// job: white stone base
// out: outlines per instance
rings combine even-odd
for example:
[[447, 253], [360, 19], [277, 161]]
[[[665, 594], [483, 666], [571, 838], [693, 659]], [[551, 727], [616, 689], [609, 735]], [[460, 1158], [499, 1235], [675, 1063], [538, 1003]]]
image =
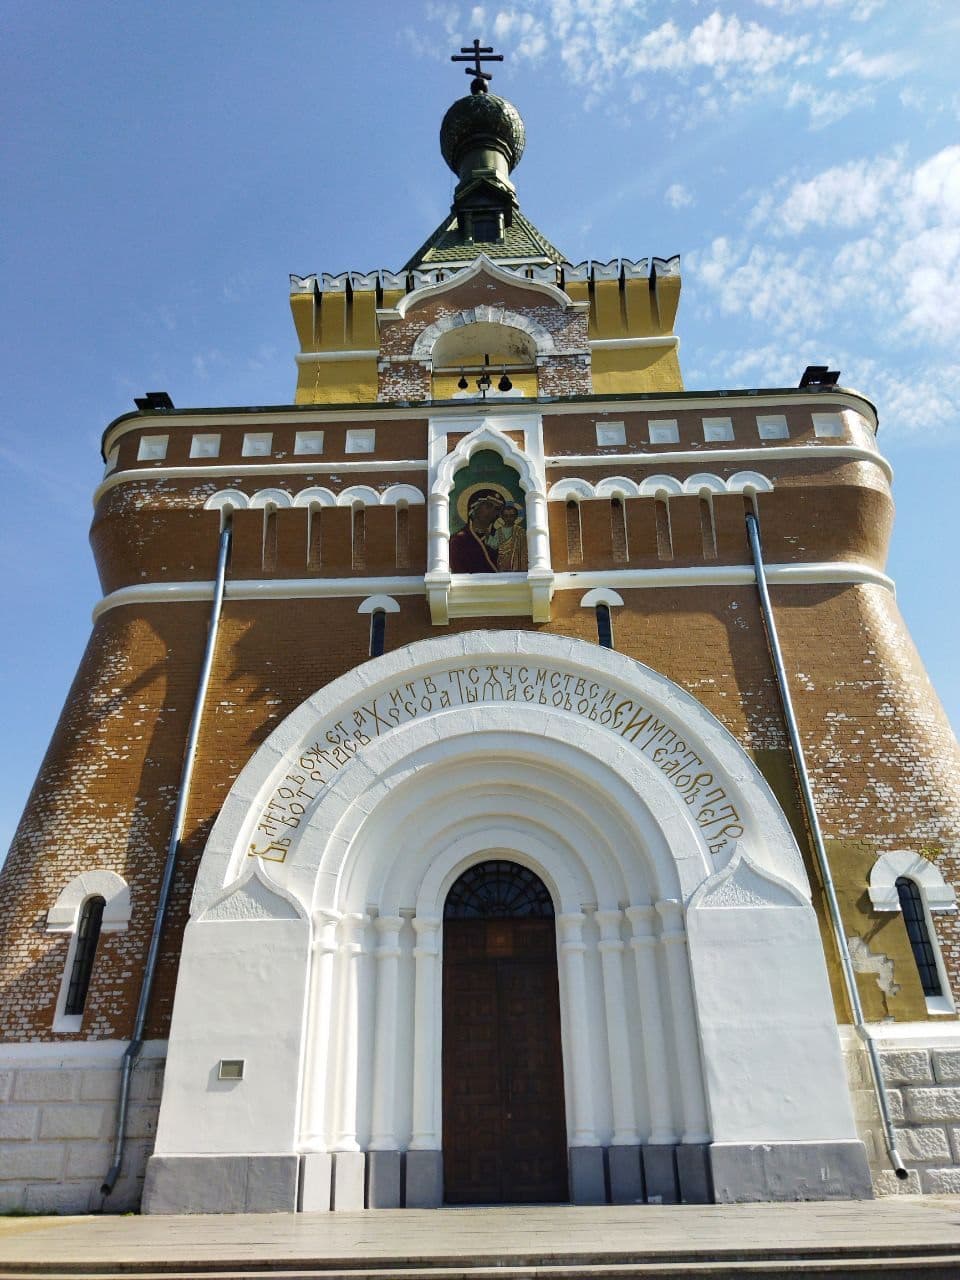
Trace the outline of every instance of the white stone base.
[[866, 1049], [850, 1028], [842, 1029], [843, 1048], [858, 1129], [866, 1148], [876, 1195], [960, 1194], [960, 1022], [932, 1023], [892, 1024], [872, 1028], [879, 1047], [898, 1148], [909, 1175], [905, 1181], [896, 1178], [890, 1166]]
[[126, 1041], [38, 1043], [0, 1045], [0, 1213], [15, 1210], [42, 1213], [125, 1212], [139, 1208], [146, 1162], [153, 1149], [162, 1086], [166, 1041], [147, 1042], [133, 1076], [122, 1174], [109, 1197], [102, 1194], [101, 1185], [112, 1163], [116, 1128], [120, 1061]]

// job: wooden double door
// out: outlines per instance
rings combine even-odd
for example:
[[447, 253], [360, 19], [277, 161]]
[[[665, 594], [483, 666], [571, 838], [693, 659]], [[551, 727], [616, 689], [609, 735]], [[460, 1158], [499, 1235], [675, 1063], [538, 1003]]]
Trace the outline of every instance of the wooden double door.
[[555, 930], [554, 919], [446, 919], [444, 926], [443, 1004], [443, 1145], [445, 1201], [452, 1204], [563, 1202], [569, 1199]]

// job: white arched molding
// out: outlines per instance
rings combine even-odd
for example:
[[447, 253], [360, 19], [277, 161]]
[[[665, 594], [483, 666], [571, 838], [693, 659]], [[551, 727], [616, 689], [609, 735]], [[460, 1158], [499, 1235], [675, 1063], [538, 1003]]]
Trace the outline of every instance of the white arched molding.
[[407, 484], [396, 484], [385, 489], [380, 496], [381, 505], [423, 505], [425, 501], [424, 494], [417, 487]]
[[204, 503], [204, 510], [218, 510], [220, 514], [220, 526], [222, 532], [233, 511], [245, 509], [249, 506], [249, 496], [241, 491], [233, 489], [219, 491], [211, 495]]
[[639, 487], [640, 496], [661, 497], [681, 496], [684, 491], [682, 482], [675, 477], [663, 474], [658, 474], [644, 478]]
[[276, 488], [267, 488], [255, 492], [249, 499], [249, 509], [274, 509], [289, 508], [293, 505], [291, 496], [287, 491]]
[[294, 495], [292, 504], [294, 508], [327, 507], [333, 507], [337, 505], [337, 499], [333, 492], [326, 487], [314, 486], [301, 490]]
[[570, 477], [562, 479], [554, 483], [548, 490], [548, 501], [578, 501], [590, 499], [595, 496], [594, 486], [588, 481], [581, 478]]
[[599, 605], [605, 605], [609, 607], [623, 606], [624, 602], [619, 593], [609, 588], [593, 588], [583, 596], [580, 602], [580, 608], [595, 608]]
[[637, 483], [629, 478], [620, 476], [615, 476], [602, 479], [595, 485], [595, 497], [603, 499], [619, 498], [624, 499], [639, 496], [640, 491]]
[[[823, 954], [802, 861], [786, 818], [756, 767], [731, 735], [696, 700], [657, 672], [583, 641], [533, 632], [486, 631], [417, 642], [357, 667], [310, 698], [275, 729], [234, 782], [210, 836], [197, 875], [181, 963], [154, 1168], [174, 1182], [188, 1159], [305, 1152], [303, 1204], [330, 1205], [330, 1156], [335, 1187], [363, 1186], [364, 1162], [406, 1148], [409, 1169], [437, 1170], [441, 1156], [441, 1007], [443, 907], [449, 887], [467, 866], [493, 856], [520, 861], [544, 880], [556, 910], [567, 1128], [572, 1151], [634, 1142], [714, 1141], [724, 1188], [736, 1169], [811, 1159], [829, 1167], [834, 1146], [856, 1143]], [[250, 1090], [212, 1094], [202, 1087], [228, 1030], [232, 1057], [266, 1053], [256, 1017], [207, 1025], [220, 1000], [232, 1009], [249, 985], [282, 993], [286, 1019], [263, 1076], [249, 1072]], [[301, 910], [229, 936], [226, 917], [205, 918], [210, 903], [226, 904], [252, 864], [261, 865]], [[617, 1007], [632, 1021], [626, 1038], [606, 1028], [604, 1009]], [[374, 1107], [374, 1075], [392, 1091]], [[298, 930], [307, 916], [313, 923], [313, 950]], [[802, 999], [782, 1000], [801, 981]], [[303, 1119], [289, 1122], [300, 1097]]]
[[714, 494], [721, 494], [728, 491], [727, 486], [721, 478], [715, 475], [707, 473], [697, 473], [686, 478], [683, 483], [684, 492], [690, 494], [701, 494], [705, 491]]
[[347, 486], [337, 494], [336, 501], [337, 505], [344, 507], [360, 505], [365, 506], [375, 506], [380, 505], [380, 493], [370, 486], [364, 485]]
[[897, 850], [884, 853], [875, 861], [869, 877], [869, 896], [874, 910], [888, 912], [900, 912], [900, 902], [895, 881], [901, 877], [910, 878], [918, 887], [929, 912], [956, 911], [956, 897], [954, 889], [945, 881], [939, 868], [927, 859], [911, 851]]
[[357, 608], [358, 614], [371, 614], [377, 611], [382, 611], [386, 613], [397, 613], [401, 611], [398, 603], [393, 597], [383, 594], [366, 597]]
[[[487, 422], [464, 437], [438, 464], [430, 492], [428, 515], [428, 568], [425, 580], [433, 624], [445, 625], [451, 616], [491, 616], [528, 613], [536, 621], [549, 621], [554, 578], [551, 561], [545, 482], [530, 456], [517, 447], [510, 437]], [[525, 575], [481, 574], [461, 575], [454, 585], [450, 569], [449, 549], [450, 533], [449, 503], [455, 476], [478, 450], [494, 450], [518, 473], [519, 485], [525, 495], [525, 507], [528, 569]]]
[[751, 471], [737, 472], [727, 480], [727, 491], [731, 493], [740, 493], [751, 494], [772, 492], [774, 488], [772, 481], [767, 477], [759, 473]]
[[45, 927], [47, 932], [71, 933], [76, 930], [80, 911], [85, 901], [91, 897], [100, 896], [104, 898], [105, 904], [100, 932], [118, 932], [127, 929], [131, 912], [130, 892], [126, 881], [115, 872], [108, 870], [94, 870], [82, 873], [70, 881], [59, 894], [53, 906], [48, 910]]

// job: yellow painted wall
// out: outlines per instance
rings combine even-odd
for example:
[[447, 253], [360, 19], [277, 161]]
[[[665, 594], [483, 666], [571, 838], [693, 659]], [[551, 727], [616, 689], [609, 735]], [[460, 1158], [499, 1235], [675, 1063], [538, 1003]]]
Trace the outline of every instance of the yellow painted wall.
[[638, 347], [595, 349], [592, 354], [592, 386], [594, 394], [610, 394], [682, 391], [683, 385], [676, 346], [669, 348], [644, 346]]

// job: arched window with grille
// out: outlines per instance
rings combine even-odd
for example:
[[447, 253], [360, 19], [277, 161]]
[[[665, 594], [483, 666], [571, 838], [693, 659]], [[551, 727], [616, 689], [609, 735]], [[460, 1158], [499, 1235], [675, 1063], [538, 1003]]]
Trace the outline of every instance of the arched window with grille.
[[82, 1016], [88, 992], [106, 903], [104, 897], [96, 895], [87, 899], [82, 906], [79, 918], [72, 964], [64, 1008], [66, 1016]]
[[943, 991], [938, 968], [936, 952], [931, 940], [922, 897], [919, 887], [912, 879], [900, 876], [895, 883], [903, 918], [923, 989], [926, 998], [942, 997]]
[[386, 612], [382, 609], [377, 609], [371, 613], [369, 653], [371, 657], [383, 656], [385, 645]]

